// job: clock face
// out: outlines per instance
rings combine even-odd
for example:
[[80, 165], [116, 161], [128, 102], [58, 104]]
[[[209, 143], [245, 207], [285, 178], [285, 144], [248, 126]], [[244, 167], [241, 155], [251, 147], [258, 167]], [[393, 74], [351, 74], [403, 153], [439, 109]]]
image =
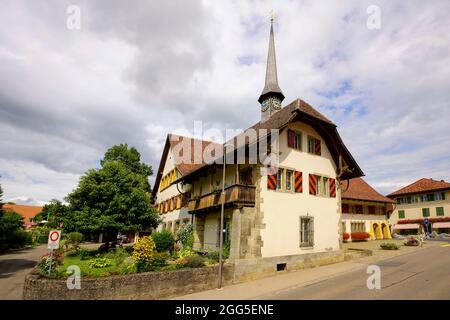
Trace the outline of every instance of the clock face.
[[281, 100], [277, 98], [271, 98], [272, 102], [272, 107], [275, 109], [280, 109], [281, 107]]
[[261, 105], [261, 108], [264, 113], [269, 107], [269, 99], [267, 99], [263, 101]]

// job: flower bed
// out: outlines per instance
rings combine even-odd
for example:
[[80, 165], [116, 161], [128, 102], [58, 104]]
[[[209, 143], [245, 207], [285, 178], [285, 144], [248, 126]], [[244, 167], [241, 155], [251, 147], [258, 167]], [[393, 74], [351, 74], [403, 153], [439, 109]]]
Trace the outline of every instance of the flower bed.
[[350, 234], [348, 233], [343, 233], [343, 241], [346, 242], [349, 240], [350, 236]]
[[407, 246], [419, 246], [420, 244], [420, 240], [416, 238], [411, 236], [404, 240], [404, 245]]
[[370, 234], [366, 232], [353, 232], [352, 234], [351, 232], [351, 237], [352, 241], [366, 241], [370, 238]]

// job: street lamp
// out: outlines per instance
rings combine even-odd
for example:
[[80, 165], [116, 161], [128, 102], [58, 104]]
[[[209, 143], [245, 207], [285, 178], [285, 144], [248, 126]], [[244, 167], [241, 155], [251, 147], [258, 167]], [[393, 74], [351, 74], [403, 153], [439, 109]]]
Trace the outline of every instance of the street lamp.
[[222, 285], [223, 258], [223, 244], [224, 222], [224, 215], [225, 193], [225, 184], [226, 162], [226, 154], [225, 150], [228, 145], [235, 147], [233, 146], [235, 145], [223, 143], [223, 165], [222, 182], [221, 205], [220, 229], [219, 242], [219, 260], [218, 283], [218, 288], [216, 289], [221, 289]]

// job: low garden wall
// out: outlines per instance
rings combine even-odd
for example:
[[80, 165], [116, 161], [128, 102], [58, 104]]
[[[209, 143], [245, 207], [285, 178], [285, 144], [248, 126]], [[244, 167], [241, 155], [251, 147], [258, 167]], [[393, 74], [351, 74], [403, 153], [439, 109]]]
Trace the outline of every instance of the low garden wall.
[[[155, 299], [166, 298], [171, 296], [182, 295], [215, 288], [217, 286], [218, 274], [218, 266], [209, 266], [200, 268], [191, 268], [169, 271], [150, 272], [127, 275], [123, 275], [95, 278], [81, 278], [81, 289], [68, 289], [66, 279], [50, 279], [40, 276], [37, 268], [26, 277], [24, 286], [23, 297], [26, 300], [81, 300], [104, 299]], [[233, 266], [226, 264], [223, 269], [223, 285], [231, 284], [233, 280]]]

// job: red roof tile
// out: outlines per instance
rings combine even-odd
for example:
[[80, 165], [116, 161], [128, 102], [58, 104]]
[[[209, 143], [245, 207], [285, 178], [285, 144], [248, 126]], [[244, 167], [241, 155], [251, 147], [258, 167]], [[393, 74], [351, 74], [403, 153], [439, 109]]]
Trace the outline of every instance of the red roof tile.
[[17, 213], [21, 215], [24, 219], [24, 223], [27, 225], [31, 223], [29, 218], [34, 218], [36, 215], [42, 211], [42, 207], [36, 206], [21, 205], [11, 204], [4, 204], [2, 208], [6, 211], [12, 211]]
[[354, 179], [346, 180], [341, 182], [341, 189], [343, 190], [342, 194], [342, 198], [345, 199], [359, 200], [380, 202], [391, 203], [395, 202], [393, 200], [384, 196], [379, 193], [374, 189], [366, 182], [361, 178], [352, 178]]
[[448, 183], [443, 180], [438, 181], [431, 179], [423, 178], [419, 180], [394, 192], [388, 195], [388, 197], [410, 194], [418, 193], [422, 193], [430, 191], [434, 191], [450, 189], [450, 183]]

